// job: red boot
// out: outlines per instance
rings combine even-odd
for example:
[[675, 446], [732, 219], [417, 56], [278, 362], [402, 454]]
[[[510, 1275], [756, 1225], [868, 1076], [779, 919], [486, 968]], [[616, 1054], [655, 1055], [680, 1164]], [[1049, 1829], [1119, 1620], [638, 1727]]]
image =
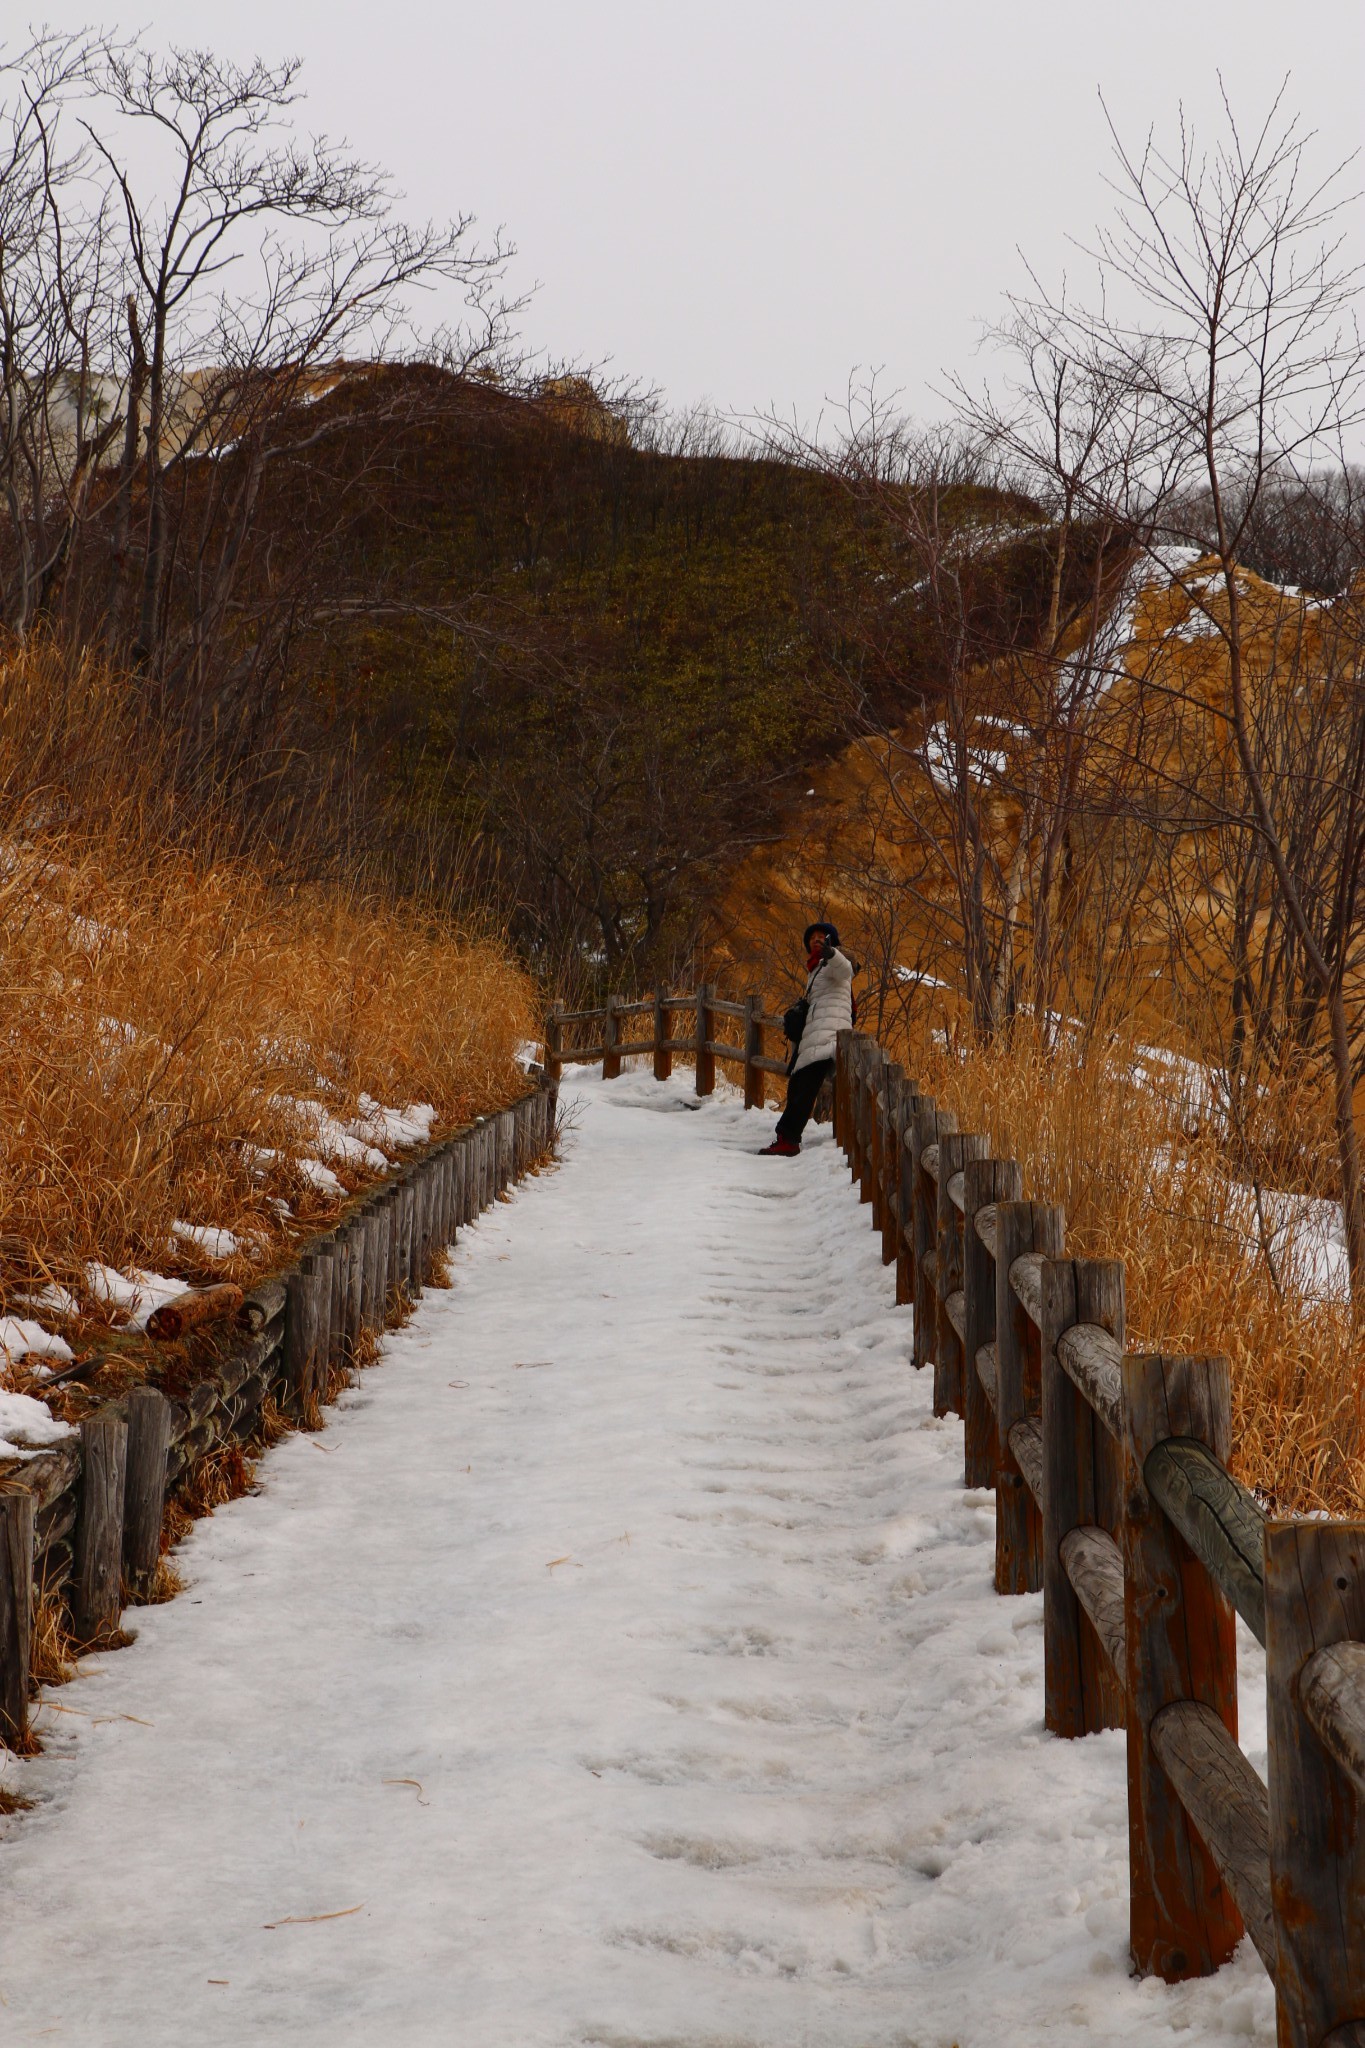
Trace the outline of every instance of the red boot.
[[799, 1155], [801, 1149], [799, 1143], [794, 1143], [778, 1136], [768, 1148], [763, 1148], [758, 1156], [768, 1156], [791, 1157]]

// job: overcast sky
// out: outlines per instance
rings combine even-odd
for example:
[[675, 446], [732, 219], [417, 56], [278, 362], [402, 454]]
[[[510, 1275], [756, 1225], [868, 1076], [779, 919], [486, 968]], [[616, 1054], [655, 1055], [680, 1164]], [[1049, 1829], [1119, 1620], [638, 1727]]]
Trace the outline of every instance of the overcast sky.
[[1078, 262], [1065, 237], [1086, 234], [1111, 205], [1102, 183], [1109, 151], [1099, 90], [1126, 137], [1173, 128], [1181, 97], [1198, 123], [1215, 117], [1218, 68], [1243, 119], [1259, 117], [1288, 71], [1290, 101], [1320, 133], [1323, 163], [1357, 149], [1365, 100], [1365, 0], [1148, 0], [1136, 8], [1088, 0], [838, 0], [672, 0], [411, 4], [409, 0], [155, 0], [120, 18], [73, 0], [53, 0], [46, 18], [71, 27], [90, 21], [241, 55], [302, 56], [307, 121], [389, 167], [415, 215], [470, 210], [518, 243], [513, 283], [540, 288], [523, 322], [527, 339], [557, 355], [600, 360], [661, 387], [674, 407], [704, 400], [744, 414], [775, 406], [810, 419], [858, 367], [879, 366], [913, 412], [934, 412], [933, 387], [947, 367], [970, 372], [981, 324], [1000, 316], [1003, 292], [1024, 282], [1021, 250], [1049, 282]]

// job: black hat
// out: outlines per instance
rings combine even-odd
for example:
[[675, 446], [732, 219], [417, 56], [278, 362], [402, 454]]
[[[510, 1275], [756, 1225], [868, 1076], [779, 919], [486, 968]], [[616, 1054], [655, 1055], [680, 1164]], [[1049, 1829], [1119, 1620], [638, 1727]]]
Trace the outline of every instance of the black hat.
[[841, 944], [838, 928], [831, 923], [823, 921], [819, 921], [808, 925], [803, 936], [803, 944], [809, 947], [813, 933], [822, 933], [827, 936], [833, 946], [837, 947]]

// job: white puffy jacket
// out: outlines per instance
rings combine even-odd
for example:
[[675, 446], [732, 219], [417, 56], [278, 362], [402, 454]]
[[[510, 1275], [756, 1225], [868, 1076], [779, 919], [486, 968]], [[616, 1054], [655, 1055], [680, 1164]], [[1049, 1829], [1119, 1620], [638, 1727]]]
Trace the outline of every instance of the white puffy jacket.
[[817, 966], [808, 979], [805, 992], [809, 1007], [792, 1072], [836, 1055], [838, 1031], [852, 1027], [853, 1018], [851, 985], [854, 971], [852, 960], [836, 948], [830, 958]]

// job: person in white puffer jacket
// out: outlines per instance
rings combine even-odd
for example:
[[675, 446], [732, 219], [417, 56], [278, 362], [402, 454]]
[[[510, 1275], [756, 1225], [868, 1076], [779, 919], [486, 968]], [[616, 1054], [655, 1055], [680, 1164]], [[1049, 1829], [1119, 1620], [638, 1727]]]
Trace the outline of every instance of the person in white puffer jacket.
[[852, 1027], [854, 1017], [852, 987], [854, 964], [841, 948], [838, 930], [823, 920], [807, 927], [803, 940], [807, 953], [808, 976], [804, 995], [805, 1013], [790, 1065], [786, 1105], [777, 1126], [775, 1140], [761, 1156], [793, 1157], [800, 1153], [801, 1138], [824, 1081], [833, 1073], [838, 1032]]

